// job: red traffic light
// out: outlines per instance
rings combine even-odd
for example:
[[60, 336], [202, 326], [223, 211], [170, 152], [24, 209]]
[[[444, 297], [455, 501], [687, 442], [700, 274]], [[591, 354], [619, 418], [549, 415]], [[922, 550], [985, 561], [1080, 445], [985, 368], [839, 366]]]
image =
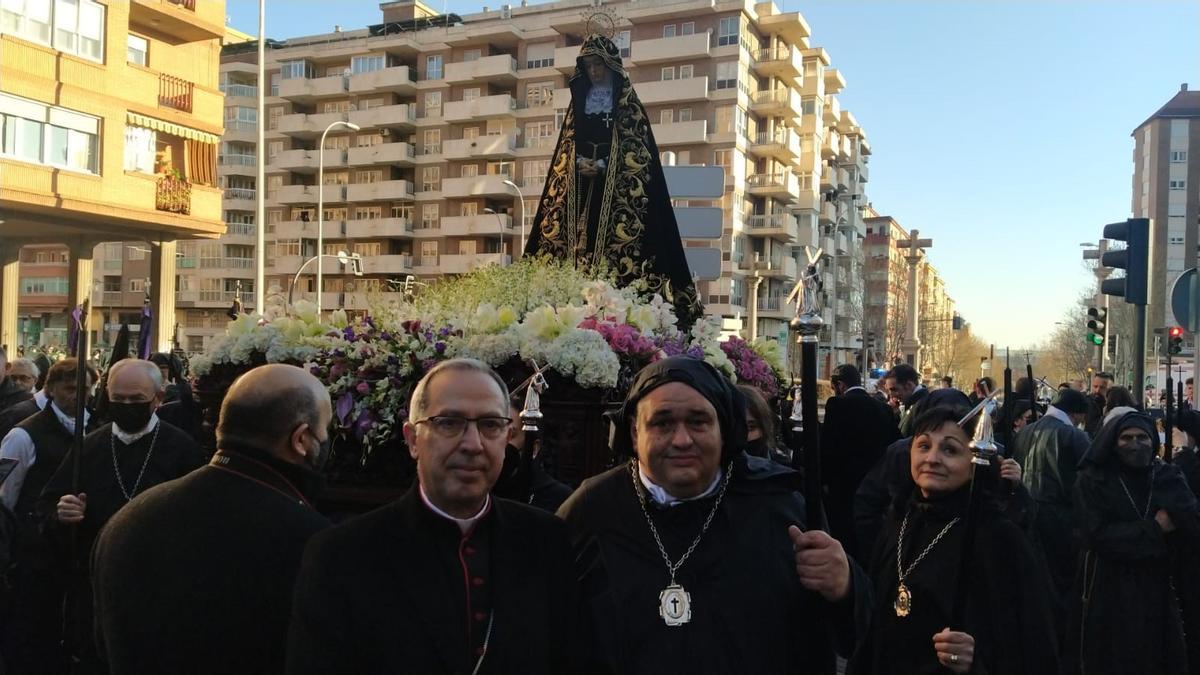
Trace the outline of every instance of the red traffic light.
[[1174, 326], [1169, 328], [1169, 336], [1172, 338], [1177, 338], [1182, 337], [1184, 331], [1182, 327]]

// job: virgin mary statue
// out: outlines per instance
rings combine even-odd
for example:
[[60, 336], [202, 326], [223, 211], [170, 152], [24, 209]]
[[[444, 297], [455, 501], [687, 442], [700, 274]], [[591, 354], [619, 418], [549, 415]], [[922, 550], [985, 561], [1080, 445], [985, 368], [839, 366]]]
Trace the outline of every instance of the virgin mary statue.
[[646, 293], [658, 293], [674, 305], [681, 328], [690, 326], [703, 312], [688, 267], [647, 112], [636, 95], [615, 44], [605, 36], [594, 33], [582, 45], [574, 73], [568, 82], [573, 96], [562, 127], [525, 253], [573, 260], [577, 264], [609, 269], [621, 287], [639, 283]]

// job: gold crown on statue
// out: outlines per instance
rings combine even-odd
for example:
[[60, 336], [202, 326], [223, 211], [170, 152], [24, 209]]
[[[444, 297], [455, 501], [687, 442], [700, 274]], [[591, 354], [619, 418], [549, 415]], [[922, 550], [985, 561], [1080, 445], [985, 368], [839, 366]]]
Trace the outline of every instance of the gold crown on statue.
[[620, 18], [612, 8], [603, 5], [601, 0], [596, 0], [592, 5], [584, 9], [581, 13], [583, 20], [585, 37], [595, 34], [600, 34], [611, 40], [615, 39]]

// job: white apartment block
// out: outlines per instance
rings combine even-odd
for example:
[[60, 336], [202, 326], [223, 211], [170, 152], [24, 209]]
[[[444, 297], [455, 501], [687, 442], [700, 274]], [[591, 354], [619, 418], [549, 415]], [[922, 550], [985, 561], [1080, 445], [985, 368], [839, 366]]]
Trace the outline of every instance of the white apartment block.
[[[253, 299], [252, 240], [257, 189], [266, 190], [267, 287], [277, 286], [286, 294], [303, 261], [316, 254], [318, 188], [323, 192], [324, 253], [355, 252], [364, 258], [364, 275], [356, 278], [335, 259], [323, 259], [323, 307], [359, 310], [395, 296], [398, 281], [466, 272], [479, 264], [509, 264], [530, 229], [569, 97], [567, 86], [584, 33], [584, 16], [593, 3], [580, 0], [494, 9], [446, 19], [419, 1], [383, 2], [380, 25], [268, 43], [266, 120], [256, 120], [256, 55], [254, 43], [227, 46], [220, 69], [226, 100], [226, 129], [218, 165], [230, 235], [218, 242], [181, 242], [179, 274], [183, 347], [196, 352], [221, 328], [239, 281], [247, 304]], [[727, 171], [727, 194], [717, 205], [726, 211], [722, 240], [685, 240], [685, 247], [722, 247], [722, 278], [700, 282], [700, 295], [712, 315], [747, 320], [751, 275], [766, 277], [757, 290], [758, 335], [781, 336], [792, 313], [783, 302], [803, 270], [803, 245], [825, 249], [826, 313], [825, 362], [850, 361], [861, 343], [864, 226], [861, 215], [870, 149], [862, 129], [836, 98], [846, 83], [824, 50], [810, 45], [808, 25], [798, 12], [780, 13], [774, 4], [723, 0], [628, 0], [603, 3], [617, 16], [617, 41], [639, 96], [649, 112], [660, 151], [674, 153], [675, 164], [720, 165]], [[266, 186], [255, 185], [256, 124], [265, 122]], [[309, 265], [296, 288], [296, 297], [316, 298], [315, 265]], [[335, 125], [320, 149], [320, 135], [336, 121], [354, 123], [358, 131]], [[316, 185], [323, 161], [324, 186]]]

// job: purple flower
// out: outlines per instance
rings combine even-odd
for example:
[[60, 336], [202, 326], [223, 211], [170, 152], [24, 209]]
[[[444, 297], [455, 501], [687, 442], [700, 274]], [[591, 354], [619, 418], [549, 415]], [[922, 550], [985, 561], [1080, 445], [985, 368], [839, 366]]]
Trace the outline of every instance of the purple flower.
[[438, 341], [434, 346], [435, 351], [439, 354], [444, 353], [446, 346], [445, 342]]
[[343, 425], [347, 424], [347, 419], [353, 407], [354, 401], [353, 395], [348, 390], [338, 399], [336, 407], [336, 412], [339, 422]]
[[370, 384], [365, 381], [361, 381], [356, 385], [356, 390], [359, 394], [364, 395], [369, 394], [370, 390]]

